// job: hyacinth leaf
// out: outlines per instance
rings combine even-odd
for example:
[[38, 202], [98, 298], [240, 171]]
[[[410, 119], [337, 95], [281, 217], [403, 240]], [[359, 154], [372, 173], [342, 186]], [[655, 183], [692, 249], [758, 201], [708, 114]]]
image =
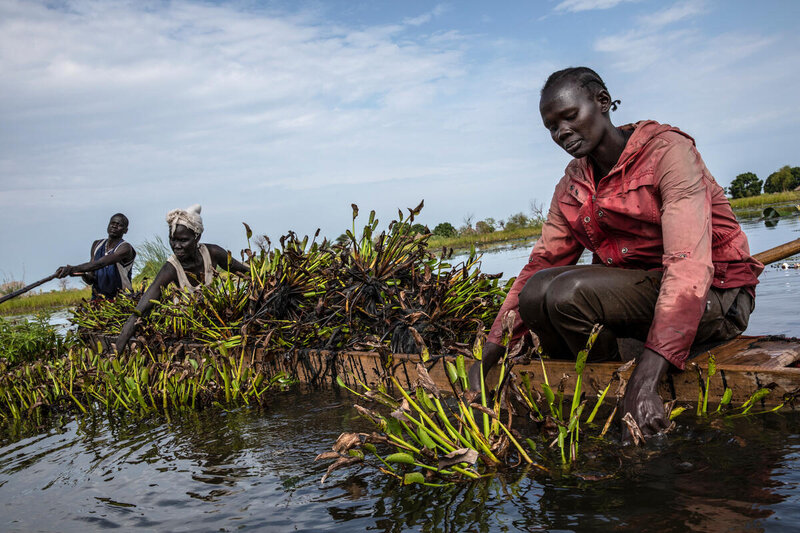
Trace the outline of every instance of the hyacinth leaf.
[[467, 374], [465, 364], [465, 357], [461, 354], [459, 354], [456, 359], [456, 366], [458, 377], [463, 380], [467, 379]]
[[686, 407], [674, 407], [669, 414], [669, 419], [672, 420], [674, 419], [685, 411], [686, 411]]
[[425, 478], [423, 474], [419, 472], [411, 472], [405, 474], [403, 480], [403, 485], [420, 484], [425, 484]]
[[542, 389], [544, 393], [547, 403], [552, 406], [555, 401], [555, 395], [550, 386], [546, 383], [542, 383]]
[[414, 457], [408, 453], [400, 452], [396, 452], [385, 457], [384, 460], [388, 463], [413, 464], [415, 463]]
[[445, 361], [445, 368], [449, 379], [454, 385], [458, 382], [459, 378], [458, 371], [455, 365], [449, 361]]

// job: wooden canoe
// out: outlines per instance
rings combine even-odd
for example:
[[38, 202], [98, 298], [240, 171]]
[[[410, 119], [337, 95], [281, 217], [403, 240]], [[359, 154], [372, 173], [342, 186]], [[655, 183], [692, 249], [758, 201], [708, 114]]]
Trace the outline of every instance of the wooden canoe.
[[[723, 394], [726, 387], [732, 390], [732, 405], [739, 405], [748, 400], [759, 388], [768, 387], [773, 390], [764, 400], [763, 405], [776, 405], [782, 402], [784, 396], [797, 394], [800, 390], [800, 368], [791, 366], [800, 360], [800, 339], [762, 336], [742, 336], [709, 349], [698, 350], [683, 371], [669, 372], [661, 386], [661, 398], [689, 402], [697, 401], [700, 388], [698, 370], [705, 382], [708, 365], [709, 354], [714, 354], [717, 371], [710, 381], [709, 401], [716, 404]], [[261, 364], [273, 371], [283, 371], [306, 383], [317, 384], [334, 381], [340, 375], [348, 385], [356, 385], [353, 375], [366, 384], [377, 383], [389, 370], [402, 384], [411, 387], [417, 379], [416, 365], [422, 358], [415, 354], [392, 354], [391, 359], [374, 352], [340, 352], [306, 351], [258, 358]], [[583, 389], [587, 395], [594, 395], [606, 387], [623, 363], [618, 361], [586, 364]], [[544, 364], [550, 383], [556, 383], [566, 374], [565, 392], [569, 394], [574, 390], [576, 375], [574, 361], [546, 359]], [[452, 357], [444, 356], [428, 362], [426, 366], [431, 377], [441, 390], [451, 390], [443, 362]], [[533, 384], [544, 382], [541, 362], [537, 359], [529, 363], [515, 365], [513, 371], [517, 373], [529, 373]], [[489, 383], [497, 383], [497, 378], [495, 372], [489, 376]], [[621, 373], [622, 378], [628, 378], [633, 368]]]
[[[684, 371], [669, 372], [661, 384], [661, 395], [665, 400], [676, 399], [681, 402], [697, 402], [700, 387], [699, 372], [704, 382], [707, 374], [709, 355], [713, 353], [716, 363], [716, 372], [710, 381], [709, 402], [716, 404], [728, 387], [732, 390], [732, 405], [741, 405], [757, 390], [764, 387], [772, 388], [772, 392], [763, 400], [763, 405], [778, 405], [786, 395], [794, 396], [800, 392], [800, 367], [793, 366], [800, 363], [800, 339], [780, 336], [740, 336], [732, 340], [712, 347], [705, 347], [695, 350]], [[297, 350], [284, 353], [267, 352], [259, 348], [245, 348], [244, 361], [268, 373], [285, 372], [304, 383], [316, 386], [334, 383], [339, 376], [350, 386], [357, 389], [357, 380], [373, 385], [390, 372], [405, 386], [411, 388], [417, 379], [416, 364], [422, 360], [419, 354], [400, 354], [382, 355], [376, 352], [345, 351]], [[583, 389], [587, 395], [594, 395], [608, 384], [623, 362], [601, 362], [586, 364]], [[565, 391], [569, 395], [574, 389], [576, 376], [574, 361], [545, 359], [544, 364], [550, 383], [557, 383], [566, 374]], [[451, 390], [444, 366], [444, 360], [455, 360], [450, 356], [431, 357], [425, 365], [432, 379], [441, 390]], [[514, 365], [513, 371], [517, 373], [529, 373], [533, 384], [544, 382], [541, 362], [537, 359], [528, 363]], [[180, 354], [207, 351], [208, 347], [188, 343]], [[623, 355], [637, 352], [636, 340], [621, 344]], [[93, 343], [100, 342], [106, 350], [109, 346], [109, 338], [92, 336]], [[494, 373], [489, 376], [489, 383], [497, 383], [497, 377]], [[623, 378], [629, 377], [632, 368], [620, 373]]]

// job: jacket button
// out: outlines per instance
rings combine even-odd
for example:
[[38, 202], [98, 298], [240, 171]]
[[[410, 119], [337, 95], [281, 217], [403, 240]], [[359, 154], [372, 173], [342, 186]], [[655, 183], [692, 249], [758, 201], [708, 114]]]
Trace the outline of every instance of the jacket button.
[[587, 216], [584, 218], [584, 222], [587, 223], [591, 222], [589, 221], [591, 220], [589, 216]]
[[604, 213], [600, 210], [597, 212], [597, 216], [599, 217], [602, 217]]
[[623, 247], [621, 250], [623, 254], [627, 253], [628, 252], [628, 248], [627, 247]]
[[612, 264], [613, 263], [613, 259], [609, 257], [608, 259], [607, 257], [607, 262], [608, 264]]

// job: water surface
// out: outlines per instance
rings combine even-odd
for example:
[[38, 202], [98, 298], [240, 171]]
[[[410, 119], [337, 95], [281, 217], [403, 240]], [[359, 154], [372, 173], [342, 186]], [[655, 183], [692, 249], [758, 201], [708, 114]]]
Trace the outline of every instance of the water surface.
[[[54, 418], [41, 428], [30, 424], [0, 427], [0, 531], [80, 531], [106, 529], [154, 531], [431, 531], [797, 531], [800, 527], [800, 414], [793, 412], [757, 416], [709, 426], [684, 413], [675, 434], [637, 450], [608, 444], [592, 451], [587, 443], [575, 475], [535, 475], [520, 469], [500, 473], [492, 478], [445, 489], [403, 487], [369, 467], [336, 471], [324, 485], [319, 482], [327, 465], [311, 462], [318, 453], [328, 450], [340, 432], [372, 430], [352, 409], [353, 398], [336, 390], [307, 391], [297, 387], [288, 392], [276, 394], [269, 408], [207, 409], [143, 418], [96, 413], [91, 416]], [[766, 269], [757, 290], [757, 306], [748, 333], [800, 335], [797, 308], [800, 270]], [[800, 237], [800, 219], [791, 218], [770, 229], [756, 222], [743, 224], [755, 252]], [[515, 275], [527, 259], [530, 244], [506, 248], [484, 255], [483, 271]]]

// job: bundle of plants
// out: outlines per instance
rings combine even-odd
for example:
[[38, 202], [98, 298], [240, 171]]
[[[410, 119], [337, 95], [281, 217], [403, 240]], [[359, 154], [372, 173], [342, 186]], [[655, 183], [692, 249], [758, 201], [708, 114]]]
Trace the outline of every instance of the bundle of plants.
[[8, 319], [0, 318], [0, 366], [7, 367], [38, 359], [49, 359], [61, 356], [74, 344], [74, 337], [69, 333], [61, 335], [56, 327], [49, 323], [50, 316], [46, 313], [39, 313], [32, 320], [24, 319]]
[[[481, 274], [479, 257], [473, 252], [462, 264], [452, 267], [444, 250], [438, 258], [428, 248], [429, 234], [412, 234], [412, 223], [423, 207], [422, 203], [404, 217], [402, 211], [386, 230], [378, 233], [379, 222], [373, 210], [359, 235], [355, 234], [359, 207], [353, 205], [353, 224], [339, 243], [317, 242], [317, 236], [300, 238], [292, 232], [281, 238], [275, 250], [269, 241], [256, 253], [249, 246], [253, 231], [245, 224], [249, 248], [243, 251], [250, 268], [250, 280], [244, 280], [222, 273], [210, 285], [193, 294], [167, 289], [147, 319], [141, 322], [139, 337], [145, 344], [154, 343], [198, 342], [213, 347], [254, 346], [277, 352], [299, 349], [415, 351], [418, 336], [436, 353], [469, 353], [468, 344], [476, 329], [494, 318], [510, 285], [500, 283], [498, 275]], [[72, 319], [83, 331], [115, 336], [135, 308], [139, 294], [131, 294], [109, 301], [83, 304], [74, 310]]]
[[[362, 400], [353, 408], [376, 426], [373, 433], [343, 433], [330, 450], [319, 455], [315, 460], [332, 460], [323, 481], [336, 469], [357, 465], [371, 466], [405, 484], [418, 483], [431, 486], [439, 486], [491, 475], [499, 469], [524, 467], [545, 475], [574, 475], [583, 479], [601, 479], [615, 474], [581, 473], [593, 461], [603, 465], [602, 455], [618, 457], [620, 437], [630, 434], [630, 441], [637, 446], [645, 442], [642, 432], [629, 414], [622, 418], [623, 433], [608, 434], [618, 414], [627, 383], [623, 376], [632, 368], [633, 360], [621, 365], [594, 399], [586, 397], [583, 384], [587, 358], [601, 329], [596, 325], [575, 361], [575, 385], [571, 396], [564, 393], [568, 375], [559, 376], [555, 383], [546, 371], [546, 356], [536, 349], [521, 353], [521, 343], [512, 351], [506, 350], [493, 384], [486, 383], [482, 374], [478, 384], [470, 384], [467, 369], [470, 363], [481, 360], [484, 335], [479, 330], [471, 359], [460, 354], [452, 360], [439, 359], [431, 363], [426, 346], [421, 345], [415, 387], [406, 391], [394, 376], [388, 375], [377, 385], [369, 386], [355, 377], [360, 390], [350, 389], [340, 377], [338, 384]], [[787, 395], [777, 407], [756, 411], [752, 409], [772, 390], [769, 386], [760, 389], [739, 407], [730, 406], [731, 390], [726, 388], [715, 410], [709, 410], [709, 383], [716, 371], [712, 354], [705, 379], [697, 366], [699, 390], [697, 409], [698, 420], [715, 424], [717, 420], [775, 412], [796, 399], [798, 393]], [[429, 370], [438, 364], [443, 364], [449, 383], [449, 391], [441, 391], [430, 377]], [[673, 422], [666, 434], [674, 430], [676, 417], [689, 410], [688, 406], [676, 406], [675, 400], [664, 403], [665, 415]], [[519, 361], [529, 363], [531, 358], [539, 358], [542, 370], [540, 375], [530, 372], [517, 372], [514, 367]], [[504, 324], [509, 332], [514, 319], [511, 313]], [[582, 454], [582, 448], [589, 448], [592, 453]]]
[[[465, 262], [455, 268], [447, 262], [445, 252], [437, 259], [428, 248], [429, 234], [412, 234], [412, 223], [423, 207], [422, 202], [405, 217], [399, 210], [397, 220], [391, 222], [386, 230], [378, 233], [379, 222], [373, 210], [360, 234], [356, 234], [357, 206], [353, 205], [353, 224], [340, 241], [332, 245], [312, 243], [308, 253], [298, 255], [296, 250], [305, 250], [306, 241], [300, 243], [292, 234], [286, 242], [281, 241], [282, 251], [268, 254], [273, 268], [258, 270], [271, 274], [257, 284], [269, 288], [255, 300], [260, 303], [252, 318], [275, 344], [287, 349], [296, 348], [371, 350], [381, 347], [397, 352], [414, 351], [418, 334], [436, 352], [465, 351], [476, 325], [493, 318], [505, 296], [507, 287], [498, 282], [499, 275], [489, 276], [481, 273], [479, 259], [473, 252]], [[291, 320], [291, 324], [279, 323], [275, 320]]]
[[166, 413], [180, 408], [199, 408], [213, 404], [232, 405], [263, 404], [268, 390], [290, 382], [284, 374], [268, 376], [249, 361], [243, 349], [236, 352], [227, 350], [190, 352], [180, 347], [170, 350], [156, 351], [145, 349], [110, 357], [99, 348], [74, 347], [64, 356], [50, 360], [27, 363], [11, 368], [0, 367], [0, 419], [39, 418], [47, 413], [77, 410], [85, 413], [93, 407], [137, 413], [158, 412]]

